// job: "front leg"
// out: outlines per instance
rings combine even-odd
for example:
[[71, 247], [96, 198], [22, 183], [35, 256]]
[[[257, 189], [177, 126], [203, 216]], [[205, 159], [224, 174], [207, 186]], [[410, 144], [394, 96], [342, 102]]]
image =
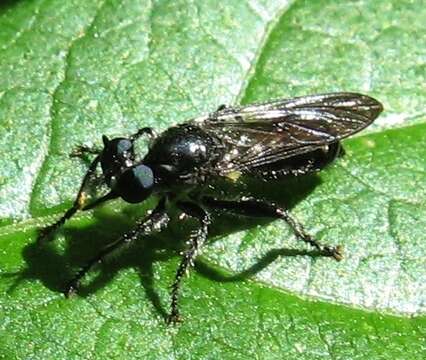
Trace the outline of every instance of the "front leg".
[[343, 247], [339, 246], [334, 247], [321, 244], [304, 230], [303, 226], [290, 216], [288, 211], [275, 205], [275, 204], [255, 199], [250, 199], [238, 201], [234, 201], [220, 200], [209, 197], [204, 197], [203, 201], [207, 206], [218, 209], [230, 211], [242, 215], [254, 217], [266, 217], [282, 219], [289, 224], [297, 238], [309, 244], [317, 249], [323, 256], [330, 256], [339, 261], [343, 259], [342, 248]]
[[193, 264], [195, 259], [198, 254], [201, 247], [207, 238], [208, 232], [208, 226], [210, 223], [210, 215], [202, 208], [196, 204], [188, 202], [178, 202], [177, 205], [183, 212], [193, 217], [197, 218], [201, 226], [196, 232], [191, 235], [189, 242], [189, 248], [182, 253], [182, 259], [175, 276], [175, 279], [172, 285], [171, 302], [171, 312], [167, 320], [168, 323], [175, 323], [181, 321], [178, 305], [180, 287], [182, 278]]
[[71, 157], [76, 157], [84, 159], [86, 155], [90, 154], [95, 155], [97, 155], [101, 153], [102, 151], [101, 149], [89, 147], [84, 145], [79, 145], [81, 146], [77, 146], [69, 155]]
[[157, 136], [154, 130], [155, 129], [153, 129], [149, 127], [145, 127], [140, 129], [136, 132], [136, 133], [130, 136], [130, 138], [132, 142], [138, 139], [142, 136], [144, 135], [148, 135], [148, 136], [151, 141], [155, 140], [155, 139]]
[[[76, 212], [85, 208], [85, 204], [86, 196], [85, 187], [93, 177], [95, 175], [95, 171], [100, 159], [99, 154], [93, 161], [90, 166], [83, 179], [78, 193], [71, 208], [68, 209], [61, 218], [54, 223], [39, 230], [39, 234], [37, 240], [38, 243], [42, 243], [48, 240], [53, 232], [60, 228], [65, 222], [75, 215]], [[116, 197], [111, 191], [110, 193], [95, 202], [97, 206], [102, 202], [109, 200]]]

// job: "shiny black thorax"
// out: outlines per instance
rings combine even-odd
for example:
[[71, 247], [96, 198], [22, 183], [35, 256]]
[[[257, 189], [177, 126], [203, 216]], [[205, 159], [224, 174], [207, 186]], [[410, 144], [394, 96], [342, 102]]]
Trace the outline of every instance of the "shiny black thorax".
[[192, 124], [184, 124], [166, 130], [153, 142], [148, 153], [145, 157], [142, 162], [148, 166], [153, 170], [157, 184], [160, 188], [183, 185], [193, 185], [202, 183], [217, 160], [223, 157], [224, 152], [219, 139], [211, 135], [204, 131], [199, 127]]

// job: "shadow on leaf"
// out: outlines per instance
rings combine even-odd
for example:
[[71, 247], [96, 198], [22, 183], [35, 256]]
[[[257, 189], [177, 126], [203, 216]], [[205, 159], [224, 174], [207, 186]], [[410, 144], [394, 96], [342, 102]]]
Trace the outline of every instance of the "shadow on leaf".
[[1, 0], [0, 3], [0, 14], [4, 13], [5, 12], [9, 9], [12, 8], [18, 4], [19, 3], [24, 1], [21, 0]]
[[[125, 232], [132, 228], [136, 220], [146, 212], [148, 206], [144, 204], [139, 206], [126, 205], [120, 212], [111, 212], [111, 207], [107, 206], [93, 210], [93, 220], [90, 225], [83, 228], [68, 225], [61, 231], [67, 241], [47, 243], [41, 246], [34, 243], [27, 245], [23, 251], [23, 255], [28, 267], [21, 274], [9, 291], [13, 291], [22, 279], [39, 279], [48, 288], [56, 292], [63, 292], [67, 283], [75, 274], [75, 270], [97, 255], [101, 249], [118, 238]], [[124, 268], [138, 268], [141, 282], [147, 297], [160, 315], [166, 318], [167, 312], [162, 300], [156, 291], [153, 280], [153, 265], [157, 262], [164, 262], [175, 256], [183, 248], [190, 231], [197, 223], [193, 220], [183, 222], [172, 215], [172, 220], [168, 228], [160, 233], [145, 237], [116, 253], [94, 271], [98, 274], [94, 277], [89, 275], [88, 281], [84, 281], [78, 291], [79, 296], [85, 297], [105, 286]], [[320, 180], [315, 174], [307, 177], [263, 183], [261, 187], [258, 182], [246, 183], [243, 194], [273, 201], [289, 209], [305, 197], [319, 184]], [[315, 257], [320, 256], [319, 252], [287, 249], [273, 249], [262, 256], [253, 266], [235, 275], [225, 276], [199, 259], [196, 263], [195, 270], [209, 279], [222, 282], [241, 281], [256, 274], [281, 256], [294, 256], [307, 255]], [[225, 236], [235, 232], [266, 224], [272, 219], [248, 218], [213, 211], [213, 220], [210, 230], [210, 239]], [[257, 191], [262, 187], [262, 192]]]
[[259, 259], [250, 267], [238, 273], [231, 275], [226, 274], [219, 270], [211, 266], [206, 262], [198, 259], [195, 263], [195, 268], [198, 273], [211, 280], [221, 282], [236, 282], [245, 280], [257, 274], [280, 257], [310, 256], [311, 258], [324, 257], [318, 250], [306, 250], [292, 249], [279, 248], [270, 250]]

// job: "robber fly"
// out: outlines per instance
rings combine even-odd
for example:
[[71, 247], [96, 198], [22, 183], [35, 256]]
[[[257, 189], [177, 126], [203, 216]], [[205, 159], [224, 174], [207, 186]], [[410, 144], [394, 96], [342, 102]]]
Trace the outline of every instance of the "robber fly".
[[[83, 211], [91, 209], [109, 200], [120, 198], [129, 203], [140, 203], [153, 194], [158, 195], [160, 199], [156, 207], [145, 217], [137, 222], [134, 228], [109, 245], [83, 267], [69, 283], [64, 291], [67, 296], [76, 291], [82, 278], [98, 263], [114, 251], [133, 242], [142, 236], [164, 228], [170, 220], [166, 210], [172, 203], [185, 214], [198, 220], [200, 227], [191, 236], [176, 273], [171, 292], [171, 310], [168, 321], [175, 322], [180, 320], [178, 305], [179, 291], [182, 277], [189, 269], [207, 238], [210, 219], [209, 210], [217, 209], [252, 217], [265, 217], [282, 219], [289, 224], [297, 238], [316, 248], [321, 254], [340, 260], [342, 256], [341, 248], [323, 245], [306, 233], [302, 226], [285, 209], [259, 199], [245, 197], [238, 201], [206, 195], [203, 190], [217, 179], [237, 180], [242, 176], [258, 177], [263, 180], [308, 174], [322, 169], [336, 158], [341, 152], [340, 140], [356, 133], [368, 126], [382, 111], [382, 105], [370, 96], [341, 92], [300, 97], [244, 106], [220, 106], [215, 112], [169, 128], [157, 136], [151, 128], [143, 128], [131, 136], [110, 139], [103, 135], [103, 149], [80, 147], [74, 155], [81, 156], [91, 154], [95, 156], [89, 167], [73, 205], [57, 222], [41, 230], [38, 241], [44, 241], [79, 210]], [[139, 157], [134, 145], [137, 139], [145, 135], [150, 138], [149, 150], [143, 158]], [[88, 194], [99, 180], [109, 189], [106, 194], [87, 203]]]

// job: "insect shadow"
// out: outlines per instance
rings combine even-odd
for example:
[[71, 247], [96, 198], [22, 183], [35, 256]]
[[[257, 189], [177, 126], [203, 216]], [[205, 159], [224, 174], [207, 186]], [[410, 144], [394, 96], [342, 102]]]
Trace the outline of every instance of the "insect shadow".
[[4, 13], [4, 12], [13, 7], [17, 5], [19, 5], [17, 4], [24, 1], [18, 0], [1, 0], [0, 3], [0, 14]]
[[[93, 222], [84, 228], [78, 228], [69, 223], [62, 231], [65, 239], [62, 250], [57, 243], [40, 244], [30, 243], [24, 248], [23, 254], [27, 267], [8, 291], [14, 291], [21, 280], [36, 279], [42, 282], [44, 286], [55, 292], [63, 292], [65, 284], [75, 275], [75, 271], [104, 247], [115, 240], [123, 233], [134, 226], [135, 206], [130, 205], [118, 213], [112, 213], [105, 208], [100, 208], [93, 211]], [[193, 224], [189, 218], [184, 227], [181, 220], [175, 219], [168, 227], [160, 233], [142, 238], [98, 267], [97, 274], [79, 288], [78, 296], [86, 297], [107, 285], [123, 268], [138, 268], [141, 282], [147, 297], [159, 314], [166, 319], [168, 314], [154, 284], [153, 265], [157, 262], [163, 262], [177, 256], [177, 252], [183, 248]], [[248, 184], [245, 193], [252, 193], [290, 209], [309, 194], [321, 181], [317, 175], [313, 174], [300, 178], [293, 178], [285, 180], [268, 181], [267, 186], [261, 186], [255, 181]], [[200, 258], [195, 262], [195, 271], [210, 280], [222, 282], [243, 281], [259, 272], [279, 257], [306, 255], [313, 257], [322, 256], [318, 251], [279, 248], [270, 250], [259, 256], [251, 267], [233, 275], [225, 276]], [[272, 219], [251, 218], [226, 214], [212, 213], [213, 219], [210, 229], [209, 242], [233, 233], [269, 223]], [[136, 206], [138, 214], [147, 210], [147, 206]], [[175, 242], [178, 237], [181, 242]], [[259, 188], [263, 189], [260, 193]]]

